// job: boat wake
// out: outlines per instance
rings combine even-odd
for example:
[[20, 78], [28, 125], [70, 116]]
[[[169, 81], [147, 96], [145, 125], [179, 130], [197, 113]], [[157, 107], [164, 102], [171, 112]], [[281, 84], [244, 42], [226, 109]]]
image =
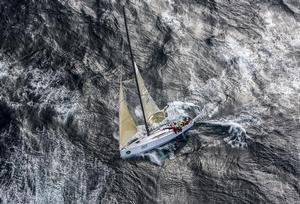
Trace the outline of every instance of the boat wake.
[[153, 151], [146, 153], [143, 154], [142, 157], [148, 158], [151, 162], [157, 165], [162, 166], [164, 164], [165, 158], [166, 157], [164, 157], [160, 154], [159, 153], [157, 150], [153, 150]]
[[248, 146], [247, 141], [248, 143], [249, 137], [247, 134], [245, 129], [239, 124], [235, 122], [229, 121], [203, 121], [198, 123], [198, 124], [203, 127], [209, 128], [219, 135], [223, 135], [225, 136], [223, 140], [232, 147], [235, 148], [243, 148]]
[[175, 144], [175, 141], [168, 143], [156, 149], [143, 154], [142, 156], [149, 159], [151, 162], [157, 165], [161, 166], [164, 164], [165, 160], [171, 158], [177, 148]]

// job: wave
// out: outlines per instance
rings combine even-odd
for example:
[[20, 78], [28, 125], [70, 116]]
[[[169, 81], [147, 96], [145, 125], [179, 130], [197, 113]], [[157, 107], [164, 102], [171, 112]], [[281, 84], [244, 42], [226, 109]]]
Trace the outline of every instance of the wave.
[[163, 166], [166, 160], [167, 159], [171, 157], [174, 153], [177, 148], [176, 145], [175, 141], [171, 142], [170, 142], [154, 150], [144, 153], [142, 156], [147, 158], [153, 163], [160, 166]]
[[248, 142], [250, 138], [247, 134], [246, 130], [239, 124], [235, 122], [231, 121], [203, 121], [198, 123], [199, 125], [203, 125], [210, 128], [216, 133], [220, 133], [220, 135], [225, 135], [224, 141], [232, 147], [235, 148], [243, 148], [248, 146]]

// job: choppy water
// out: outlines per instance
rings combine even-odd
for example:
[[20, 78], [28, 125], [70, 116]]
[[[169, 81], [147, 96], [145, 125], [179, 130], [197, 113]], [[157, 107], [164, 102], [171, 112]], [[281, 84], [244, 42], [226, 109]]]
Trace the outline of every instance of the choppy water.
[[197, 123], [187, 136], [141, 158], [125, 161], [120, 159], [118, 149], [118, 98], [119, 78], [122, 73], [127, 93], [127, 97], [136, 120], [141, 121], [130, 64], [120, 1], [90, 0], [15, 1], [1, 0], [0, 6], [0, 203], [281, 203], [299, 203], [300, 199], [300, 82], [300, 3], [295, 0], [238, 0], [223, 1], [209, 0], [158, 1], [150, 0], [127, 2], [129, 27], [135, 58], [151, 94], [161, 109], [169, 102], [177, 107], [170, 114], [174, 116], [187, 112], [197, 117]]

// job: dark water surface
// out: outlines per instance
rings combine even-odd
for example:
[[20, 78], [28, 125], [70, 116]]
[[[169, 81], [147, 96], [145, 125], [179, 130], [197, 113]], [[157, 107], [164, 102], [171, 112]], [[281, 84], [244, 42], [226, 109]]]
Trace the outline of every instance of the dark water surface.
[[118, 149], [118, 98], [119, 80], [122, 73], [131, 110], [141, 123], [126, 39], [120, 1], [78, 0], [0, 0], [0, 203], [166, 203], [243, 203], [286, 203], [293, 204], [300, 203], [300, 17], [300, 3], [296, 0], [208, 0], [132, 1], [127, 4], [128, 21], [135, 58], [151, 94], [161, 109], [174, 100], [180, 111], [188, 111], [201, 115], [194, 129], [189, 132], [187, 139], [172, 143], [172, 150], [161, 166], [154, 164], [147, 159], [120, 160]]

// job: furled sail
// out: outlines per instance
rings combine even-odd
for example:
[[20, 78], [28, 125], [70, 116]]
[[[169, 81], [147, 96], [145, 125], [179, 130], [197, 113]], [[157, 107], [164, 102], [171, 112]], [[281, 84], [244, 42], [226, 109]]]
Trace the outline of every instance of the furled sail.
[[119, 138], [120, 148], [121, 148], [127, 145], [127, 144], [134, 136], [137, 132], [136, 124], [135, 123], [128, 109], [128, 108], [124, 95], [123, 87], [122, 86], [122, 81], [120, 86], [119, 101], [119, 133], [120, 137]]
[[145, 86], [144, 82], [138, 69], [136, 65], [137, 64], [134, 64], [135, 66], [137, 76], [140, 92], [143, 105], [146, 118], [147, 122], [150, 124], [154, 123], [158, 123], [164, 120], [165, 116], [164, 112], [160, 110], [150, 95], [148, 91]]

